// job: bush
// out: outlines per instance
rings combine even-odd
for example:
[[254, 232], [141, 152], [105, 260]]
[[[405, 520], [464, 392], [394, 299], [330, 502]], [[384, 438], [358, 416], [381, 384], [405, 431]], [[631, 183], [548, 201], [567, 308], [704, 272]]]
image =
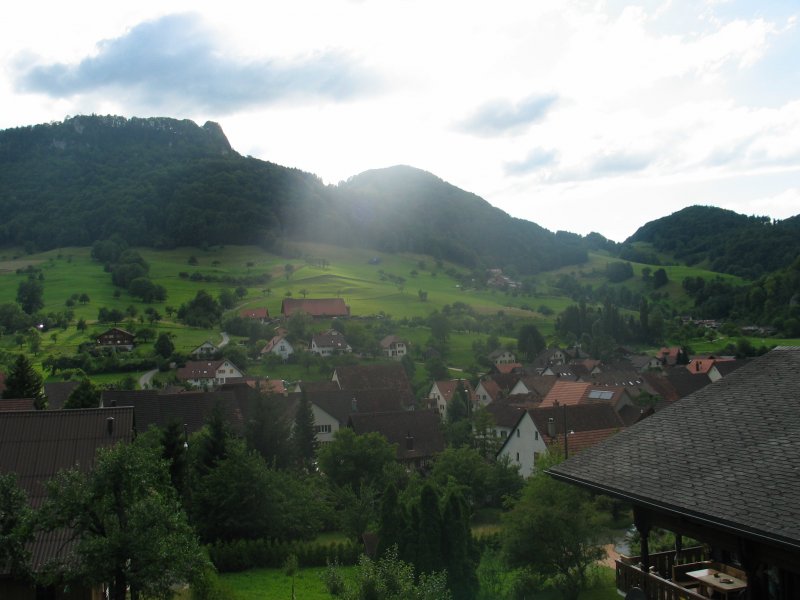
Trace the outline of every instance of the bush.
[[258, 568], [281, 568], [289, 554], [295, 554], [301, 567], [323, 567], [333, 563], [344, 565], [355, 565], [361, 552], [361, 546], [355, 542], [337, 543], [333, 544], [317, 542], [286, 542], [267, 539], [260, 540], [238, 540], [226, 543], [217, 543], [209, 546], [209, 556], [219, 572], [232, 572]]

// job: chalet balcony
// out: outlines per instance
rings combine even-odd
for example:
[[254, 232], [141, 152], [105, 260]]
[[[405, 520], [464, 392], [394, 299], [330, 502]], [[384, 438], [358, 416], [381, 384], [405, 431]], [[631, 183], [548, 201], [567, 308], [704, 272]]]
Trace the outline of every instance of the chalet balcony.
[[647, 600], [708, 600], [710, 596], [705, 594], [704, 590], [697, 580], [688, 577], [686, 573], [711, 566], [710, 561], [705, 560], [703, 546], [682, 549], [678, 563], [676, 560], [676, 551], [671, 551], [649, 554], [649, 571], [645, 570], [639, 556], [622, 556], [616, 563], [616, 586], [621, 595], [626, 596], [633, 588], [640, 588]]

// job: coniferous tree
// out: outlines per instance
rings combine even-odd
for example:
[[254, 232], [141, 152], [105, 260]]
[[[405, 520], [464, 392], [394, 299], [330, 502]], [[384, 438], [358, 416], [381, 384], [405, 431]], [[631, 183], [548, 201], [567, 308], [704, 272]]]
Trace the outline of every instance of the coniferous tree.
[[42, 378], [25, 355], [20, 354], [15, 361], [5, 383], [6, 387], [3, 393], [3, 398], [14, 399], [33, 398], [37, 409], [44, 409], [43, 383]]
[[419, 573], [429, 573], [442, 570], [445, 566], [443, 558], [443, 527], [438, 495], [433, 486], [427, 483], [422, 488], [419, 504], [419, 521], [417, 555], [415, 565]]
[[82, 380], [74, 390], [70, 394], [62, 407], [65, 409], [96, 408], [100, 406], [100, 390], [87, 378]]
[[385, 491], [381, 501], [379, 530], [377, 556], [382, 556], [393, 546], [400, 546], [402, 543], [403, 531], [405, 526], [402, 509], [399, 503], [397, 489], [394, 484], [390, 484]]
[[467, 508], [462, 498], [457, 493], [451, 493], [448, 497], [444, 510], [442, 520], [444, 562], [447, 572], [448, 586], [453, 595], [454, 600], [471, 600], [475, 598], [478, 585], [476, 573], [476, 565], [472, 555], [472, 541]]
[[314, 424], [314, 417], [311, 404], [306, 395], [305, 391], [303, 391], [295, 418], [294, 427], [292, 433], [292, 444], [294, 449], [297, 465], [302, 469], [310, 472], [314, 470], [314, 463], [316, 456], [318, 445]]
[[291, 463], [290, 430], [289, 425], [280, 413], [276, 404], [273, 399], [254, 391], [252, 399], [253, 405], [253, 413], [245, 428], [245, 435], [248, 446], [259, 453], [268, 465], [277, 468], [285, 468]]
[[224, 418], [221, 407], [218, 403], [212, 411], [206, 423], [206, 435], [198, 437], [199, 446], [195, 468], [201, 476], [207, 473], [228, 456], [228, 448], [231, 436]]
[[182, 425], [176, 421], [171, 421], [166, 427], [161, 435], [162, 457], [168, 461], [170, 477], [173, 486], [176, 490], [181, 498], [184, 498], [188, 464], [187, 451], [188, 453], [188, 441], [186, 437], [186, 433]]

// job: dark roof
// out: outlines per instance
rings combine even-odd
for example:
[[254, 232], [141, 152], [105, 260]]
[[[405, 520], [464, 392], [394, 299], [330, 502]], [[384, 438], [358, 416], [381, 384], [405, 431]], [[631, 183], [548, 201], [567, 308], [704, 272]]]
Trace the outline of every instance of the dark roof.
[[269, 313], [267, 307], [258, 307], [256, 308], [247, 308], [239, 310], [239, 316], [244, 318], [257, 319], [269, 319]]
[[173, 422], [186, 426], [188, 433], [193, 433], [201, 429], [217, 404], [221, 407], [226, 421], [237, 431], [241, 431], [243, 422], [239, 400], [232, 391], [218, 392], [185, 392], [170, 394], [163, 394], [148, 390], [141, 391], [103, 391], [101, 396], [102, 406], [109, 406], [113, 401], [118, 406], [134, 406], [136, 431], [143, 432], [153, 425], [163, 428]]
[[360, 414], [354, 414], [349, 417], [349, 424], [357, 435], [373, 432], [381, 433], [390, 443], [396, 444], [398, 460], [409, 460], [429, 458], [443, 451], [445, 447], [444, 437], [441, 428], [441, 418], [437, 412], [432, 410], [415, 410], [380, 413]]
[[664, 373], [652, 372], [644, 373], [643, 378], [662, 398], [668, 402], [673, 402], [691, 394], [711, 383], [706, 373], [694, 374], [690, 372], [682, 366], [678, 366], [667, 369]]
[[72, 392], [80, 383], [76, 381], [64, 381], [62, 382], [53, 382], [44, 384], [44, 392], [48, 403], [47, 405], [49, 410], [57, 410], [63, 408], [64, 404]]
[[694, 518], [731, 533], [797, 551], [800, 547], [800, 418], [800, 347], [781, 347], [760, 357], [721, 380], [698, 391], [603, 442], [596, 447], [549, 469], [552, 475], [656, 510], [690, 519]]
[[[112, 446], [121, 441], [127, 442], [133, 439], [133, 408], [117, 408], [83, 409], [63, 411], [40, 411], [0, 412], [0, 473], [16, 473], [19, 485], [27, 493], [30, 504], [34, 507], [39, 507], [46, 496], [45, 482], [64, 469], [77, 468], [86, 473], [94, 465], [97, 448]], [[34, 573], [51, 559], [59, 557], [64, 550], [68, 535], [63, 531], [37, 534], [31, 548]]]
[[340, 366], [335, 369], [335, 377], [341, 389], [354, 390], [365, 390], [372, 389], [377, 390], [390, 388], [398, 390], [405, 396], [404, 404], [410, 406], [414, 404], [414, 395], [410, 382], [402, 365], [396, 362], [389, 364], [362, 365]]
[[307, 391], [308, 400], [338, 420], [342, 425], [346, 425], [350, 415], [357, 413], [372, 413], [400, 411], [404, 409], [402, 393], [394, 389], [372, 390], [338, 390]]
[[719, 373], [724, 377], [750, 362], [751, 359], [745, 358], [729, 361], [718, 361], [714, 365]]
[[344, 335], [335, 330], [330, 330], [323, 333], [317, 333], [312, 336], [312, 343], [320, 348], [332, 348], [335, 350], [344, 350], [349, 347]]
[[37, 410], [35, 405], [37, 399], [33, 398], [24, 398], [22, 399], [0, 399], [0, 411], [28, 411]]
[[302, 299], [286, 298], [282, 300], [281, 311], [284, 317], [289, 317], [296, 312], [304, 312], [313, 317], [345, 317], [349, 316], [350, 312], [343, 299], [339, 298], [315, 299]]
[[[618, 414], [610, 404], [602, 403], [590, 403], [588, 404], [566, 405], [566, 426], [569, 431], [582, 432], [614, 429], [618, 430], [625, 426]], [[556, 435], [563, 435], [564, 427], [564, 405], [560, 406], [540, 407], [530, 409], [529, 412], [537, 428], [543, 436], [547, 437], [548, 433], [547, 425], [550, 418], [554, 419]]]
[[521, 407], [498, 402], [492, 402], [486, 406], [486, 410], [490, 413], [494, 421], [495, 425], [506, 428], [514, 428], [521, 417], [525, 413], [525, 409]]

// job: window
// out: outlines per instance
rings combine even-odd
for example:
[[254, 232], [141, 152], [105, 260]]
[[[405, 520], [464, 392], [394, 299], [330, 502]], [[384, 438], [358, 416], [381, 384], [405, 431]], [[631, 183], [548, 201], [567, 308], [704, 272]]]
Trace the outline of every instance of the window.
[[535, 431], [535, 437], [534, 435], [535, 440], [538, 440], [539, 439], [539, 435], [538, 431], [539, 430]]
[[326, 424], [322, 425], [315, 425], [315, 432], [318, 433], [330, 433], [331, 431], [331, 425], [329, 424]]
[[519, 429], [516, 430], [516, 435], [518, 438], [521, 437], [521, 433]]
[[520, 460], [520, 456], [518, 451], [516, 454], [516, 461], [519, 462]]

